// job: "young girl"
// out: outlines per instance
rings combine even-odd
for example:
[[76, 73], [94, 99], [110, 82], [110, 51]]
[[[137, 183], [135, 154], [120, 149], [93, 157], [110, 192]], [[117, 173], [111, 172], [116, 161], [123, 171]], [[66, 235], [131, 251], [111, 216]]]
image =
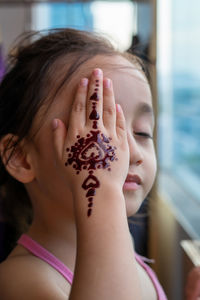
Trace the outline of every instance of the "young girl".
[[31, 201], [33, 212], [33, 216], [31, 224], [19, 239], [17, 245], [0, 267], [0, 287], [1, 299], [27, 299], [111, 300], [156, 299], [165, 300], [166, 297], [153, 272], [134, 251], [133, 243], [128, 228], [127, 217], [135, 214], [151, 188], [156, 174], [156, 161], [153, 142], [153, 133], [154, 121], [151, 94], [141, 61], [133, 55], [120, 53], [107, 41], [91, 33], [69, 29], [65, 29], [51, 32], [32, 43], [25, 40], [26, 46], [15, 49], [11, 65], [1, 84], [0, 93], [1, 196], [4, 202], [10, 201], [20, 207], [18, 213], [24, 208], [26, 202]]

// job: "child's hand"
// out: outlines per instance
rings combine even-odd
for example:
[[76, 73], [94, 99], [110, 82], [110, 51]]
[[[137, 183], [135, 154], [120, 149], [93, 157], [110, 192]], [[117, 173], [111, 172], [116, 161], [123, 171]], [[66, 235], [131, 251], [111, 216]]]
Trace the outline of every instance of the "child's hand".
[[112, 84], [108, 79], [103, 79], [102, 70], [95, 69], [88, 84], [88, 79], [82, 79], [77, 91], [70, 117], [68, 131], [59, 119], [54, 129], [54, 141], [58, 166], [73, 194], [74, 213], [77, 231], [77, 253], [73, 284], [69, 298], [70, 300], [85, 299], [131, 299], [134, 295], [136, 299], [141, 299], [140, 286], [134, 256], [134, 251], [127, 221], [125, 201], [122, 188], [128, 172], [129, 162], [129, 150], [124, 116], [122, 110], [116, 110]]
[[103, 79], [103, 72], [99, 69], [95, 69], [92, 74], [89, 83], [87, 78], [81, 79], [72, 108], [70, 117], [68, 130], [67, 131], [62, 121], [57, 119], [53, 121], [54, 131], [54, 141], [58, 163], [61, 167], [61, 171], [64, 175], [71, 189], [73, 194], [82, 193], [88, 200], [88, 216], [92, 214], [93, 199], [98, 191], [103, 189], [109, 186], [117, 190], [121, 190], [128, 172], [129, 160], [129, 151], [127, 139], [125, 119], [120, 106], [115, 104], [113, 89], [111, 80], [107, 79]]

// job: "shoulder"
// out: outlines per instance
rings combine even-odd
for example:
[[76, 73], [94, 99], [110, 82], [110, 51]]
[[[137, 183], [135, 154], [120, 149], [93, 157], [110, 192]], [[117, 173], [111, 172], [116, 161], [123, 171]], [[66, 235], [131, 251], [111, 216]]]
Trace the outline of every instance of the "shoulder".
[[[1, 300], [23, 300], [27, 299], [32, 300], [38, 299], [49, 300], [62, 300], [67, 299], [70, 291], [70, 285], [54, 270], [49, 268], [49, 266], [42, 262], [38, 259], [36, 257], [27, 255], [28, 256], [18, 256], [10, 257], [2, 263], [0, 265], [0, 282]], [[63, 284], [65, 286], [63, 289]]]

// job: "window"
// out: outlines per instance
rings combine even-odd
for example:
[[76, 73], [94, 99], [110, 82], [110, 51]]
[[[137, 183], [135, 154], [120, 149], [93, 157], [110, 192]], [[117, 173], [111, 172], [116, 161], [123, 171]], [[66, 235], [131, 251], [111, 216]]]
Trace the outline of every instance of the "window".
[[32, 12], [32, 28], [37, 30], [53, 28], [60, 28], [67, 27], [80, 29], [91, 30], [93, 27], [93, 17], [91, 11], [91, 3], [65, 3], [59, 2], [61, 3], [42, 3], [33, 5]]
[[[75, 3], [42, 3], [33, 5], [32, 10], [32, 29], [39, 30], [44, 29], [66, 27], [87, 30], [93, 30], [105, 34], [114, 41], [112, 42], [119, 44], [121, 49], [128, 49], [131, 43], [132, 35], [137, 33], [137, 20], [136, 16], [137, 10], [137, 6], [133, 2], [126, 0], [128, 1], [98, 1], [83, 3], [79, 2]], [[120, 18], [123, 22], [119, 22]]]
[[[177, 193], [173, 192], [175, 196], [173, 202], [178, 210], [187, 219], [188, 225], [191, 229], [196, 237], [200, 236], [200, 229], [198, 223], [200, 212], [200, 111], [200, 38], [200, 20], [199, 16], [200, 10], [200, 2], [196, 0], [189, 1], [185, 0], [164, 1], [158, 0], [158, 86], [158, 91], [160, 107], [159, 132], [159, 155], [162, 172], [169, 175], [169, 184], [167, 188], [173, 187], [175, 181], [185, 192], [180, 198], [187, 197], [184, 201], [178, 197]], [[165, 181], [160, 181], [165, 183], [168, 177], [165, 177]], [[170, 179], [173, 179], [173, 183]]]

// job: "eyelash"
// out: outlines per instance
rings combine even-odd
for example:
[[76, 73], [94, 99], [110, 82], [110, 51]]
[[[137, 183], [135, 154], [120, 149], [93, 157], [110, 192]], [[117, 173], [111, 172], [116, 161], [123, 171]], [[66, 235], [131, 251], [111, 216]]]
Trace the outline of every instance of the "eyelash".
[[134, 132], [135, 135], [141, 136], [148, 139], [149, 137], [149, 139], [153, 139], [153, 138], [150, 134], [143, 132]]

